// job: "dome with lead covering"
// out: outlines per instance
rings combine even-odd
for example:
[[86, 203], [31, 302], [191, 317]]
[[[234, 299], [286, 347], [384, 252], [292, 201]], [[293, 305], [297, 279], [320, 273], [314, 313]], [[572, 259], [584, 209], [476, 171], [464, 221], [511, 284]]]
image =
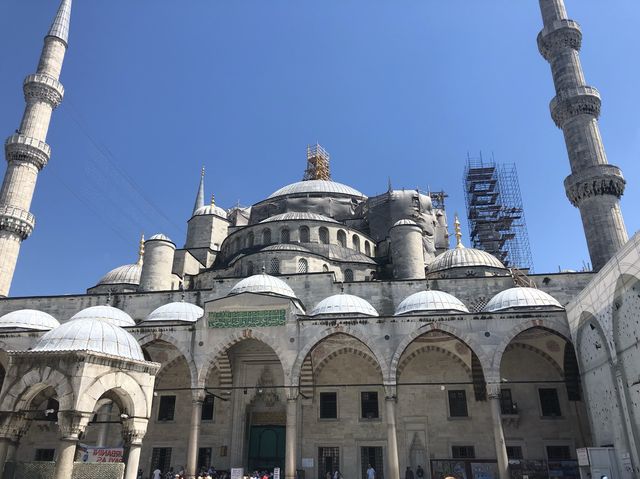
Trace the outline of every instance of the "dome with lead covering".
[[546, 292], [534, 288], [522, 287], [514, 287], [501, 292], [494, 296], [487, 304], [483, 311], [492, 312], [526, 309], [547, 309], [551, 308], [564, 309], [562, 305], [554, 298]]
[[110, 271], [102, 277], [98, 283], [98, 285], [124, 284], [139, 285], [142, 268], [142, 266], [139, 262], [134, 264], [129, 264], [118, 267]]
[[293, 251], [304, 252], [308, 253], [309, 251], [308, 249], [302, 246], [296, 244], [290, 243], [284, 243], [280, 244], [276, 244], [267, 246], [260, 251]]
[[150, 237], [147, 241], [155, 240], [159, 240], [171, 242], [173, 241], [170, 238], [163, 234], [159, 233], [160, 234], [156, 234]]
[[229, 295], [238, 294], [247, 292], [252, 293], [262, 293], [271, 294], [293, 298], [297, 298], [294, 292], [286, 282], [278, 278], [263, 273], [261, 274], [254, 275], [240, 281], [233, 287], [229, 293]]
[[74, 320], [101, 320], [120, 327], [135, 326], [135, 321], [125, 312], [109, 305], [99, 305], [84, 309], [74, 315], [69, 319]]
[[28, 330], [47, 331], [59, 326], [60, 324], [55, 318], [47, 313], [38, 310], [28, 309], [23, 309], [8, 313], [0, 317], [0, 329], [21, 329]]
[[290, 212], [271, 216], [259, 222], [264, 223], [279, 221], [292, 221], [296, 220], [301, 221], [321, 221], [325, 222], [338, 223], [337, 221], [332, 218], [319, 214], [315, 213], [305, 212]]
[[471, 248], [458, 247], [458, 248], [448, 250], [437, 256], [429, 266], [427, 271], [432, 272], [442, 271], [453, 268], [486, 267], [502, 269], [506, 267], [494, 256], [484, 251]]
[[195, 322], [204, 315], [204, 310], [196, 305], [181, 301], [183, 302], [173, 302], [162, 306], [156, 309], [146, 318], [145, 322], [158, 321], [168, 321], [191, 322]]
[[393, 227], [400, 226], [414, 226], [419, 227], [419, 226], [415, 221], [408, 219], [402, 219], [394, 223]]
[[33, 351], [89, 351], [117, 356], [127, 359], [144, 361], [142, 349], [134, 337], [123, 329], [107, 321], [96, 319], [76, 319], [65, 323], [44, 334], [33, 349]]
[[202, 206], [196, 210], [193, 214], [193, 216], [215, 215], [225, 219], [227, 219], [227, 212], [222, 208], [214, 204], [210, 204], [208, 205]]
[[458, 299], [452, 295], [441, 291], [429, 290], [412, 294], [403, 300], [396, 309], [395, 315], [401, 315], [411, 313], [446, 312], [448, 311], [468, 313], [467, 307]]
[[378, 313], [372, 305], [365, 300], [357, 296], [343, 293], [326, 298], [316, 305], [309, 316], [342, 314], [357, 315], [361, 315], [377, 317]]
[[337, 182], [324, 180], [309, 180], [307, 181], [302, 181], [290, 184], [281, 188], [273, 193], [268, 197], [269, 199], [281, 196], [293, 195], [316, 194], [332, 194], [356, 197], [361, 198], [366, 198], [366, 196], [359, 191], [346, 185]]

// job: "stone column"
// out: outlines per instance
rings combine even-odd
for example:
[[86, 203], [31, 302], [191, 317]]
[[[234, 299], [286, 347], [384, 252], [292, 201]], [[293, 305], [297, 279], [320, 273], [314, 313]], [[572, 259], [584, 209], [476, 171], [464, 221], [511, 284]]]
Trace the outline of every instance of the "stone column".
[[491, 409], [492, 422], [498, 467], [499, 475], [499, 479], [510, 479], [509, 468], [507, 452], [501, 415], [501, 406], [500, 402], [501, 392], [501, 387], [500, 383], [487, 383], [487, 393]]
[[205, 393], [203, 390], [193, 391], [193, 396], [191, 418], [187, 454], [187, 462], [186, 473], [188, 479], [192, 479], [196, 477], [197, 473], [197, 462], [199, 446], [199, 439], [201, 424], [202, 407], [204, 399]]
[[297, 427], [298, 391], [297, 387], [289, 387], [286, 391], [287, 398], [286, 411], [286, 437], [285, 460], [285, 479], [295, 479], [297, 466]]
[[3, 475], [5, 465], [11, 440], [7, 437], [0, 437], [0, 477], [4, 476]]
[[29, 424], [24, 415], [17, 413], [3, 413], [0, 417], [0, 479], [3, 475], [5, 465], [10, 456], [15, 454], [15, 449], [22, 435], [27, 431]]
[[139, 463], [142, 444], [142, 441], [146, 433], [148, 421], [147, 419], [137, 418], [131, 418], [124, 421], [123, 424], [122, 434], [125, 443], [128, 447], [128, 456], [126, 464], [124, 479], [136, 479], [139, 467]]
[[389, 469], [389, 479], [400, 479], [400, 475], [397, 440], [396, 413], [397, 390], [395, 385], [393, 386], [385, 386], [385, 400], [386, 412], [387, 434], [387, 461]]
[[92, 412], [62, 411], [58, 411], [58, 423], [61, 433], [60, 445], [58, 449], [58, 456], [55, 465], [53, 479], [69, 479], [72, 475], [77, 444], [79, 437], [85, 430], [93, 414]]

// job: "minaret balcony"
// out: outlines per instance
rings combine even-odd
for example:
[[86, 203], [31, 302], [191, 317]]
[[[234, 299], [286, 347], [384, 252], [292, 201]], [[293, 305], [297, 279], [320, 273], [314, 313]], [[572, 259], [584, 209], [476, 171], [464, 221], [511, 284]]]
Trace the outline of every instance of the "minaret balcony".
[[13, 232], [20, 236], [23, 241], [31, 235], [35, 225], [35, 217], [29, 212], [19, 208], [8, 205], [0, 205], [0, 230], [4, 230]]
[[612, 195], [619, 198], [623, 195], [626, 183], [621, 171], [617, 166], [608, 164], [601, 164], [592, 166], [571, 174], [564, 180], [564, 184], [567, 197], [574, 207], [578, 207], [583, 200], [596, 196], [603, 195]]
[[553, 24], [544, 28], [538, 35], [537, 40], [539, 50], [541, 54], [547, 61], [551, 61], [554, 55], [565, 49], [570, 48], [579, 51], [581, 47], [582, 39], [582, 34], [580, 26], [577, 22], [567, 19], [553, 21]]
[[45, 142], [35, 138], [20, 134], [14, 134], [7, 139], [5, 143], [5, 152], [7, 161], [19, 161], [32, 162], [40, 171], [47, 164], [50, 158], [51, 150], [50, 146]]
[[26, 103], [39, 102], [46, 102], [54, 109], [61, 103], [64, 95], [64, 87], [57, 79], [45, 74], [33, 74], [26, 77], [23, 84], [25, 99]]
[[597, 119], [599, 117], [601, 109], [601, 99], [599, 91], [595, 88], [590, 86], [580, 86], [580, 87], [563, 90], [558, 93], [550, 102], [550, 107], [551, 115], [556, 125], [561, 129], [566, 121], [579, 115], [589, 115]]

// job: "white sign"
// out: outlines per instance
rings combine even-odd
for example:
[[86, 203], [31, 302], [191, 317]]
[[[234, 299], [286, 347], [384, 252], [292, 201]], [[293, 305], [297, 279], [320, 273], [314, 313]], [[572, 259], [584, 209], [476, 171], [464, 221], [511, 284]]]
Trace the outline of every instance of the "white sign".
[[79, 448], [81, 452], [80, 461], [87, 463], [112, 463], [123, 462], [123, 455], [124, 451], [123, 448], [94, 447], [81, 445]]
[[274, 468], [273, 475], [273, 479], [280, 479], [280, 468]]
[[590, 462], [589, 461], [589, 456], [587, 448], [578, 448], [576, 451], [579, 466], [589, 466]]
[[244, 469], [242, 468], [231, 468], [231, 478], [229, 479], [243, 479], [244, 471]]
[[302, 458], [302, 467], [305, 468], [313, 468], [314, 466], [314, 458]]

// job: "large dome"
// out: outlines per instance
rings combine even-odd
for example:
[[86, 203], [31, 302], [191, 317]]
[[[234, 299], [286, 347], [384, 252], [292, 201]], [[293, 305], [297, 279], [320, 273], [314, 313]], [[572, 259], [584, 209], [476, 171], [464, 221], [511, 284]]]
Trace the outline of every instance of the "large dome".
[[361, 198], [366, 198], [366, 196], [357, 190], [346, 185], [334, 181], [318, 180], [311, 180], [307, 181], [302, 181], [290, 184], [279, 189], [270, 195], [268, 198], [273, 198], [288, 195], [295, 195], [319, 193], [353, 196]]
[[471, 248], [458, 247], [458, 248], [448, 250], [437, 256], [433, 262], [428, 267], [429, 272], [441, 271], [453, 268], [472, 267], [488, 267], [502, 269], [506, 267], [494, 256], [484, 251]]
[[357, 296], [341, 293], [324, 299], [311, 311], [310, 316], [340, 314], [363, 315], [370, 316], [378, 316], [378, 312], [365, 300]]
[[33, 349], [33, 351], [90, 351], [108, 354], [134, 360], [144, 361], [142, 349], [133, 336], [123, 329], [107, 321], [96, 319], [79, 319], [69, 321], [45, 333]]
[[297, 298], [294, 292], [284, 280], [262, 273], [243, 279], [234, 286], [229, 293], [229, 295], [248, 292], [253, 293], [264, 293], [277, 295], [292, 298]]
[[487, 304], [484, 310], [488, 312], [495, 312], [516, 309], [526, 309], [535, 308], [539, 309], [558, 308], [563, 308], [561, 304], [554, 298], [545, 292], [534, 288], [520, 287], [514, 287], [501, 292], [494, 296]]
[[28, 309], [24, 309], [8, 313], [0, 317], [0, 329], [20, 329], [46, 331], [50, 330], [60, 325], [60, 323], [52, 316], [47, 313], [38, 310]]
[[135, 326], [135, 321], [125, 312], [117, 308], [107, 305], [99, 305], [84, 309], [72, 316], [70, 320], [76, 320], [80, 319], [85, 320], [91, 320], [98, 319], [120, 327]]
[[118, 267], [110, 271], [102, 277], [98, 283], [98, 285], [125, 284], [139, 285], [142, 268], [142, 264], [136, 263], [134, 264], [129, 264]]
[[198, 306], [187, 302], [172, 302], [156, 309], [147, 317], [145, 321], [170, 321], [191, 322], [195, 322], [204, 315], [204, 310]]
[[329, 217], [320, 214], [307, 212], [289, 212], [280, 214], [266, 218], [259, 223], [265, 223], [279, 221], [291, 221], [295, 220], [302, 221], [320, 221], [327, 222], [338, 223], [337, 221]]
[[467, 313], [469, 312], [466, 306], [458, 299], [452, 295], [441, 291], [428, 290], [412, 294], [403, 300], [396, 309], [395, 315], [399, 315], [411, 313], [430, 312], [436, 312], [453, 311]]

